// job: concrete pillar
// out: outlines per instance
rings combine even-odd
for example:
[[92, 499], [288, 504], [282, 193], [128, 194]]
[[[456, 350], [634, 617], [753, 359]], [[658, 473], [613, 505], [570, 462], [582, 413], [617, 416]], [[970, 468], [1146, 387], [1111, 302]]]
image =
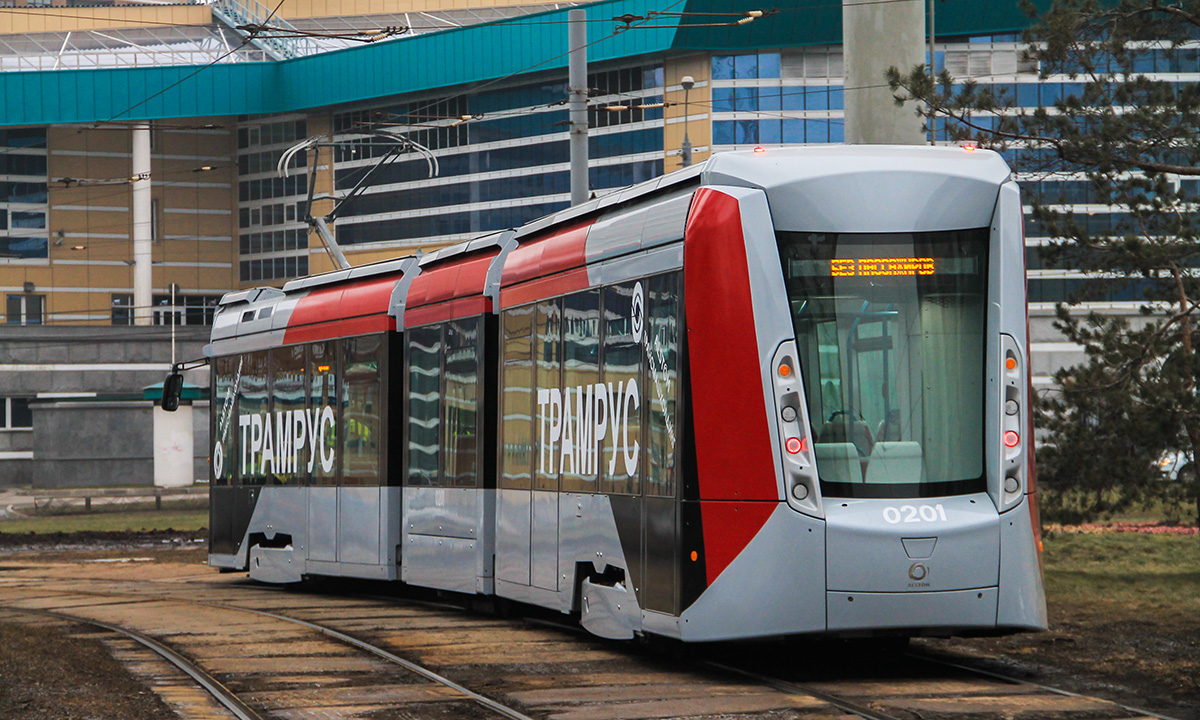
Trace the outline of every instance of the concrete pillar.
[[150, 125], [135, 125], [132, 131], [132, 178], [137, 178], [132, 181], [133, 245], [134, 274], [133, 283], [134, 325], [152, 325], [152, 206], [150, 172], [151, 167], [150, 154]]
[[569, 127], [570, 188], [572, 205], [577, 205], [586, 201], [589, 196], [588, 131], [587, 103], [588, 95], [587, 70], [587, 33], [586, 10], [574, 9], [568, 12], [569, 61], [568, 65]]
[[193, 409], [190, 404], [181, 404], [175, 412], [166, 412], [156, 402], [153, 412], [154, 476], [154, 485], [158, 487], [175, 487], [194, 484], [193, 469], [194, 462]]
[[924, 64], [925, 0], [894, 0], [884, 3], [864, 3], [860, 0], [843, 0], [843, 42], [845, 77], [845, 140], [852, 144], [925, 144], [926, 137], [912, 103], [897, 106], [885, 78], [885, 71], [892, 66], [907, 74], [914, 66]]

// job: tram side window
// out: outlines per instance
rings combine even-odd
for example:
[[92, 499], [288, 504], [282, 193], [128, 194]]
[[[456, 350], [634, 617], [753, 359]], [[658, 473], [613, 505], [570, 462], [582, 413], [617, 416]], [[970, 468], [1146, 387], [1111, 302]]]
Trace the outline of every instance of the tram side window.
[[563, 298], [563, 367], [561, 440], [562, 491], [593, 493], [599, 491], [597, 474], [599, 455], [597, 445], [602, 429], [607, 433], [608, 398], [606, 393], [598, 393], [600, 328], [599, 317], [600, 290], [589, 290]]
[[298, 345], [271, 350], [271, 368], [274, 408], [271, 418], [273, 429], [273, 447], [272, 462], [266, 465], [274, 485], [296, 485], [302, 483], [307, 474], [307, 434], [305, 373], [306, 365], [306, 346]]
[[647, 443], [647, 470], [645, 495], [675, 497], [677, 470], [677, 421], [679, 310], [679, 278], [677, 273], [650, 278], [646, 283], [646, 328], [642, 343], [647, 366], [646, 381], [643, 396], [649, 407], [649, 423]]
[[562, 344], [562, 311], [561, 298], [540, 303], [536, 307], [534, 335], [535, 381], [536, 392], [535, 401], [536, 410], [535, 419], [538, 454], [535, 465], [534, 490], [559, 490], [559, 474], [562, 469], [567, 448], [572, 441], [564, 432], [570, 432], [564, 422], [565, 411], [561, 388]]
[[610, 402], [608, 410], [608, 427], [601, 448], [599, 467], [602, 477], [601, 488], [605, 493], [638, 494], [640, 490], [639, 456], [640, 452], [642, 391], [640, 335], [645, 332], [642, 328], [644, 303], [635, 308], [634, 297], [640, 283], [624, 283], [604, 289], [602, 320], [604, 333], [601, 383], [605, 385]]
[[479, 397], [479, 362], [480, 322], [477, 317], [447, 323], [445, 327], [445, 422], [444, 426], [445, 438], [442, 445], [445, 483], [457, 487], [476, 487], [478, 483], [479, 421], [478, 415]]
[[336, 453], [337, 445], [338, 412], [336, 342], [314, 342], [310, 347], [308, 365], [309, 393], [310, 399], [309, 408], [310, 418], [308, 432], [316, 434], [310, 437], [309, 447], [317, 449], [309, 455], [306, 470], [310, 472], [312, 485], [331, 486], [337, 483]]
[[266, 350], [245, 355], [240, 390], [238, 395], [239, 473], [242, 485], [264, 485], [267, 480], [267, 458], [273, 466], [274, 449], [273, 437], [274, 429], [270, 423], [270, 397], [268, 377], [269, 365], [269, 354]]
[[407, 332], [409, 339], [407, 358], [408, 362], [408, 484], [419, 486], [434, 486], [438, 484], [439, 478], [440, 390], [441, 359], [442, 351], [440, 325], [412, 329]]
[[531, 485], [531, 474], [533, 458], [533, 443], [534, 407], [532, 344], [533, 322], [535, 307], [531, 305], [505, 311], [503, 318], [504, 343], [502, 413], [502, 463], [500, 487], [511, 489], [529, 489]]
[[380, 484], [381, 471], [382, 401], [380, 366], [383, 359], [383, 337], [379, 335], [342, 339], [343, 364], [342, 383], [342, 484], [369, 486]]
[[231, 485], [235, 481], [238, 462], [238, 444], [237, 439], [239, 431], [237, 405], [243, 362], [242, 356], [218, 357], [214, 362], [215, 391], [212, 405], [210, 435], [213, 441], [212, 464], [212, 478], [214, 485]]

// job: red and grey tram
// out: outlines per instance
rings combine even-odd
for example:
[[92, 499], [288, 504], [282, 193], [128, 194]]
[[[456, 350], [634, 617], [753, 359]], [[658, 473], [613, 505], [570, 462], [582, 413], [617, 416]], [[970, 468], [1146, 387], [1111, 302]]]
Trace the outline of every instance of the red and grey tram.
[[570, 613], [596, 635], [620, 639], [645, 634], [695, 641], [811, 634], [990, 634], [1046, 628], [1032, 457], [1022, 211], [1018, 188], [998, 154], [954, 148], [829, 146], [727, 154], [524, 225], [426, 254], [347, 269], [224, 296], [206, 350], [213, 368], [210, 564], [266, 582], [291, 583], [313, 575], [370, 578], [472, 595], [490, 595]]

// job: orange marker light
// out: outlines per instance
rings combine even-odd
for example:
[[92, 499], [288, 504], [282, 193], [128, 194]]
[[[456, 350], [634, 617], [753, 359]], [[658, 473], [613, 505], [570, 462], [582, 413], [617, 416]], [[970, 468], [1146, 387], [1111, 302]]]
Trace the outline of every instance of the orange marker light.
[[1010, 370], [1014, 370], [1017, 366], [1017, 362], [1015, 358], [1009, 357], [1006, 361], [1006, 368]]
[[1006, 446], [1011, 448], [1017, 446], [1019, 443], [1019, 436], [1017, 432], [1013, 431], [1006, 431], [1003, 436], [1003, 441]]
[[783, 377], [787, 377], [791, 375], [791, 370], [790, 365], [784, 364], [779, 367], [778, 373]]
[[692, 551], [690, 555], [692, 561], [694, 562], [698, 560], [698, 552], [696, 551]]

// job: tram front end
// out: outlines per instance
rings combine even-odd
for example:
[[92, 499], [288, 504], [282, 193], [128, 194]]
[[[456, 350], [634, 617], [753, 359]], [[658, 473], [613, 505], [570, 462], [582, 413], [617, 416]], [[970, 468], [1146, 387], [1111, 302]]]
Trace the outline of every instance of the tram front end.
[[[685, 238], [685, 271], [699, 498], [705, 546], [732, 545], [727, 558], [707, 559], [707, 589], [684, 615], [684, 638], [821, 633], [837, 635], [975, 635], [1046, 629], [1032, 460], [1024, 251], [1020, 194], [1007, 166], [996, 153], [959, 148], [841, 147], [728, 154], [713, 159], [695, 200]], [[718, 292], [730, 299], [723, 318], [707, 307]], [[753, 332], [720, 338], [721, 328], [747, 322]], [[754, 382], [735, 381], [740, 356], [744, 370], [757, 363]], [[712, 449], [710, 443], [733, 443], [735, 450]], [[720, 350], [717, 361], [700, 355]]]

